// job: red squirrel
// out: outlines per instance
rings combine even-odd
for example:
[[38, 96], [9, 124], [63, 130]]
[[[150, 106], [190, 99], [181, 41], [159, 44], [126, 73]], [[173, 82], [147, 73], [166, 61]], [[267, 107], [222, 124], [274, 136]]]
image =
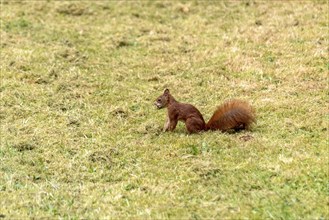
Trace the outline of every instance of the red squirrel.
[[197, 108], [190, 104], [187, 104], [176, 101], [174, 97], [170, 93], [169, 89], [166, 89], [163, 94], [158, 97], [154, 103], [154, 104], [158, 109], [167, 108], [168, 112], [167, 120], [164, 126], [163, 131], [173, 131], [176, 127], [178, 121], [182, 121], [185, 123], [188, 133], [197, 133], [202, 131], [213, 130], [219, 130], [224, 132], [232, 130], [237, 131], [245, 129], [249, 129], [252, 123], [255, 122], [255, 116], [253, 108], [246, 102], [239, 100], [231, 100], [226, 102], [217, 108], [213, 115], [207, 123], [205, 123], [203, 116]]

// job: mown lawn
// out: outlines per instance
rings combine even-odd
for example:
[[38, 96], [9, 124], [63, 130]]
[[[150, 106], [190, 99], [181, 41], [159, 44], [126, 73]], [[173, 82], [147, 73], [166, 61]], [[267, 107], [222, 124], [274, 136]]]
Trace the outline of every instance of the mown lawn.
[[[24, 218], [161, 219], [329, 219], [328, 96], [328, 38], [328, 1], [215, 1], [211, 2], [201, 1], [127, 1], [17, 1], [1, 0], [0, 20], [1, 24], [0, 59], [1, 72], [0, 101], [1, 136], [0, 155], [0, 219]], [[257, 121], [252, 130], [234, 134], [207, 132], [189, 136], [181, 122], [173, 133], [162, 133], [162, 127], [166, 117], [166, 111], [156, 109], [152, 101], [168, 87], [177, 100], [194, 104], [208, 120], [217, 105], [231, 98], [240, 98], [251, 103], [257, 111]]]

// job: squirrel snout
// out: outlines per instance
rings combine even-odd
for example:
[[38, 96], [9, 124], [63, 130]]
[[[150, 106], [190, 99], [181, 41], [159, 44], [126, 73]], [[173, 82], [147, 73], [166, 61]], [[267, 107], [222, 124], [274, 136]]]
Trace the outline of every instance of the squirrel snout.
[[161, 103], [155, 102], [154, 101], [154, 105], [159, 109], [163, 108], [162, 107]]

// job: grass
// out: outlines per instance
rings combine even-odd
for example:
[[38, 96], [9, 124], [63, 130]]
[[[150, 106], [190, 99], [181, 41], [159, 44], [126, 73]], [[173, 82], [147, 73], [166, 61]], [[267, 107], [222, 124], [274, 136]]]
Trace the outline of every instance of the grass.
[[[33, 218], [188, 219], [329, 219], [328, 168], [328, 5], [326, 1], [280, 1], [256, 2], [252, 1], [212, 2], [90, 1], [13, 1], [1, 0], [1, 43], [1, 82], [0, 209], [0, 218]], [[257, 110], [257, 123], [251, 131], [233, 134], [210, 132], [189, 136], [181, 122], [173, 133], [161, 133], [167, 112], [156, 110], [152, 101], [168, 87], [177, 100], [194, 104], [208, 120], [217, 105], [232, 97], [248, 100]]]

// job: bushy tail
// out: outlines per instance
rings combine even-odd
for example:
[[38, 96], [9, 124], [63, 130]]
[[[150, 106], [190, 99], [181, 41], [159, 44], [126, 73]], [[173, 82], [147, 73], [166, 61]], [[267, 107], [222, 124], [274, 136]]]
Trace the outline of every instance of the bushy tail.
[[233, 100], [226, 102], [217, 108], [213, 115], [206, 125], [206, 130], [219, 130], [224, 131], [233, 130], [237, 131], [245, 129], [249, 129], [251, 124], [256, 121], [254, 111], [252, 107], [246, 102], [239, 100]]

